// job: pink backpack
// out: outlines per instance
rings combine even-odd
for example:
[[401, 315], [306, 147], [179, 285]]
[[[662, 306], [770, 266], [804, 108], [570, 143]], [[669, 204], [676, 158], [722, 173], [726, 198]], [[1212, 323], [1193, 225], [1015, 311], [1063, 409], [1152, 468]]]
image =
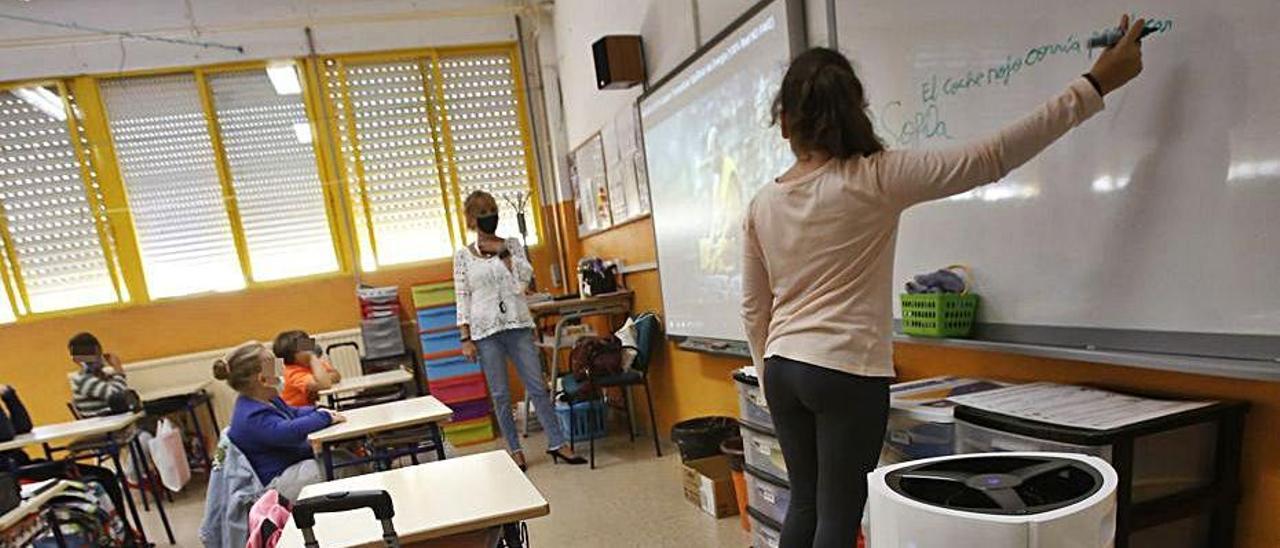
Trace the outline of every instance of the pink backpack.
[[276, 490], [270, 489], [263, 494], [251, 508], [249, 516], [249, 537], [245, 548], [273, 548], [279, 540], [285, 527], [291, 516], [290, 504], [288, 500], [280, 496]]

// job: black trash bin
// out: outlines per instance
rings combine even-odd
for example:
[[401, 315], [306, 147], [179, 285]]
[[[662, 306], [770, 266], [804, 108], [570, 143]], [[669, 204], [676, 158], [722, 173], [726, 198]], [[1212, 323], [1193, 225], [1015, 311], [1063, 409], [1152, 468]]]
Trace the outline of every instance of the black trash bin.
[[679, 422], [672, 427], [671, 436], [678, 447], [683, 462], [720, 455], [720, 444], [730, 438], [737, 437], [739, 433], [738, 422], [736, 418], [719, 416], [710, 416], [691, 419]]

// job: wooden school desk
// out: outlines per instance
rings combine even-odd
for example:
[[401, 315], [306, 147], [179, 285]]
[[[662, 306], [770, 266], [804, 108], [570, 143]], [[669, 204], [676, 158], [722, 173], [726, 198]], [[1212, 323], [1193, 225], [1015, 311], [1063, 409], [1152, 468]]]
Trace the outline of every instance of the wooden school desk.
[[[63, 492], [70, 486], [66, 480], [53, 480], [52, 484], [39, 493], [29, 498], [24, 498], [19, 505], [0, 517], [0, 532], [8, 531], [30, 515], [42, 511], [45, 504]], [[45, 521], [58, 547], [65, 547], [66, 543], [61, 533], [60, 526], [53, 511], [45, 513]], [[16, 545], [27, 546], [33, 538], [13, 539], [20, 540]], [[31, 531], [30, 537], [34, 537], [40, 530]]]
[[[431, 395], [354, 409], [341, 412], [347, 420], [310, 434], [307, 441], [321, 446], [321, 459], [324, 465], [325, 479], [332, 479], [334, 467], [332, 449], [337, 443], [365, 437], [369, 435], [420, 426], [427, 426], [429, 441], [433, 443], [437, 456], [441, 461], [445, 458], [443, 441], [439, 424], [452, 418], [452, 410]], [[378, 460], [376, 455], [362, 461], [342, 464], [356, 464]], [[411, 457], [417, 454], [411, 451]], [[395, 455], [383, 456], [389, 458]]]
[[[481, 531], [547, 515], [551, 512], [548, 502], [505, 452], [494, 451], [307, 486], [301, 492], [301, 498], [345, 491], [384, 490], [390, 494], [395, 508], [394, 527], [403, 545]], [[323, 547], [382, 546], [382, 528], [370, 510], [362, 510], [316, 515], [315, 537]], [[303, 547], [302, 536], [292, 519], [284, 529], [278, 547]]]
[[339, 395], [376, 388], [406, 384], [414, 380], [413, 374], [398, 368], [392, 370], [347, 378], [327, 389], [319, 391], [318, 395], [326, 399], [329, 405], [335, 407], [340, 400]]
[[[158, 478], [152, 476], [150, 466], [141, 466], [143, 451], [134, 427], [135, 423], [142, 418], [143, 413], [131, 413], [83, 419], [49, 425], [36, 426], [31, 432], [17, 436], [11, 441], [0, 443], [0, 452], [22, 448], [32, 445], [42, 445], [47, 459], [54, 460], [53, 454], [58, 451], [71, 452], [71, 446], [53, 447], [52, 442], [64, 441], [69, 443], [77, 441], [96, 442], [91, 450], [106, 456], [111, 460], [128, 509], [133, 518], [135, 530], [141, 533], [143, 544], [147, 542], [146, 534], [130, 490], [125, 481], [125, 475], [120, 459], [120, 451], [123, 447], [128, 449], [138, 477], [143, 478], [144, 485], [149, 485], [171, 545], [176, 543], [163, 504]], [[146, 492], [139, 490], [145, 504]]]

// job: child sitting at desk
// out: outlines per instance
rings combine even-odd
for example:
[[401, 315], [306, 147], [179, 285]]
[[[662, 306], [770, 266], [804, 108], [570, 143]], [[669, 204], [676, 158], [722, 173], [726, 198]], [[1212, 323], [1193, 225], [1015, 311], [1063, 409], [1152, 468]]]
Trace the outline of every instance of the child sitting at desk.
[[238, 394], [227, 436], [245, 456], [262, 484], [277, 491], [289, 500], [295, 500], [304, 486], [322, 481], [322, 474], [312, 447], [307, 440], [309, 434], [345, 420], [342, 415], [326, 409], [290, 406], [281, 399], [277, 391], [280, 379], [274, 375], [275, 358], [265, 346], [256, 342], [248, 342], [239, 346], [226, 357], [214, 363], [213, 372], [216, 379], [223, 380]]
[[96, 337], [89, 333], [79, 333], [70, 340], [68, 346], [72, 359], [79, 368], [71, 380], [73, 398], [72, 403], [79, 418], [88, 418], [122, 413], [141, 408], [135, 395], [129, 389], [120, 359], [113, 354], [103, 352], [102, 346]]
[[319, 355], [316, 343], [306, 332], [299, 330], [281, 332], [274, 341], [273, 352], [276, 357], [284, 361], [284, 385], [280, 395], [287, 404], [294, 406], [315, 405], [319, 392], [328, 388], [341, 381], [341, 374], [324, 358]]

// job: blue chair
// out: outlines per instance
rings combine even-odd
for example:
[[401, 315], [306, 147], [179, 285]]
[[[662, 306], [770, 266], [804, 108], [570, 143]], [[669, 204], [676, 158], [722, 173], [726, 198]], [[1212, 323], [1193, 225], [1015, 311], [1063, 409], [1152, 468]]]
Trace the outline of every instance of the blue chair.
[[[636, 356], [629, 370], [619, 374], [590, 379], [594, 389], [590, 390], [571, 375], [563, 376], [561, 381], [565, 398], [570, 405], [570, 425], [574, 424], [572, 403], [600, 399], [603, 395], [603, 388], [620, 387], [624, 400], [624, 412], [628, 414], [630, 441], [635, 442], [636, 434], [631, 415], [630, 387], [640, 386], [644, 388], [655, 452], [658, 457], [662, 456], [653, 403], [647, 374], [652, 362], [655, 341], [660, 340], [661, 324], [657, 315], [652, 312], [647, 312], [633, 318], [636, 328]], [[589, 436], [591, 468], [594, 468], [594, 436]], [[596, 424], [596, 417], [589, 416], [588, 424]], [[588, 414], [594, 415], [593, 407], [588, 406]], [[573, 437], [572, 433], [568, 433], [572, 444]]]

